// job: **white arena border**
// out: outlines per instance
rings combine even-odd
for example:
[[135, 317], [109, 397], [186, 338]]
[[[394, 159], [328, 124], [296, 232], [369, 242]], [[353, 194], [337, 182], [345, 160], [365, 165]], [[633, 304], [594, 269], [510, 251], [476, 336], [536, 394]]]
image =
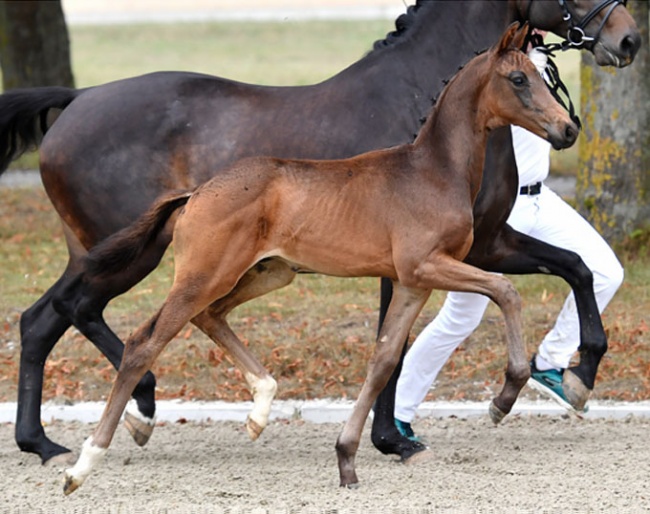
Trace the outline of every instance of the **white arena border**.
[[[195, 421], [235, 421], [244, 422], [252, 406], [252, 402], [242, 402], [234, 403], [219, 401], [212, 402], [169, 400], [157, 401], [156, 421], [176, 422], [180, 420]], [[300, 419], [314, 423], [338, 423], [346, 421], [351, 413], [353, 402], [342, 400], [314, 400], [310, 401], [274, 401], [270, 419]], [[42, 420], [46, 423], [57, 420], [93, 423], [98, 421], [105, 406], [105, 402], [86, 402], [74, 404], [60, 404], [48, 402], [42, 405]], [[622, 419], [631, 416], [650, 419], [650, 401], [638, 402], [601, 402], [591, 401], [589, 405], [589, 411], [584, 415], [584, 419]], [[424, 402], [417, 413], [420, 418], [432, 417], [437, 418], [487, 416], [489, 402]], [[559, 416], [566, 414], [564, 409], [552, 402], [542, 401], [522, 401], [516, 403], [510, 415], [536, 415]], [[17, 404], [13, 402], [0, 403], [0, 423], [15, 423]]]

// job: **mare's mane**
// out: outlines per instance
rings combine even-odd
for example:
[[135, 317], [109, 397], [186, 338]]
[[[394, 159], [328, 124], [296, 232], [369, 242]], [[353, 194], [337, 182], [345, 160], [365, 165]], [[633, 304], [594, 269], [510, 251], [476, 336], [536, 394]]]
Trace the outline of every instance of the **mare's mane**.
[[395, 21], [395, 30], [388, 33], [384, 39], [378, 40], [373, 44], [373, 48], [371, 51], [379, 50], [388, 46], [391, 46], [402, 40], [403, 37], [415, 23], [419, 9], [426, 3], [432, 2], [432, 0], [417, 0], [415, 4], [408, 7], [406, 13], [400, 15]]

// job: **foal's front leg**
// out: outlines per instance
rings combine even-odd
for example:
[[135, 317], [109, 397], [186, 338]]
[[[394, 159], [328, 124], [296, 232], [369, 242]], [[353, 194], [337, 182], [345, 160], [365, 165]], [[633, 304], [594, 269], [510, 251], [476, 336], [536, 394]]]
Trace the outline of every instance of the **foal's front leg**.
[[493, 422], [497, 424], [510, 412], [521, 390], [531, 375], [521, 331], [521, 301], [519, 295], [510, 280], [500, 275], [489, 273], [448, 256], [434, 256], [430, 262], [422, 264], [419, 271], [422, 284], [437, 289], [478, 293], [489, 296], [500, 308], [505, 318], [508, 359], [504, 385], [501, 391], [491, 404], [489, 412]]
[[490, 252], [480, 248], [473, 248], [465, 261], [486, 270], [512, 274], [524, 274], [543, 273], [562, 277], [570, 286], [574, 295], [580, 326], [580, 361], [578, 365], [565, 371], [563, 378], [563, 388], [568, 400], [575, 410], [582, 411], [593, 389], [599, 364], [607, 349], [607, 338], [602, 322], [594, 292], [592, 274], [579, 255], [571, 251], [553, 246], [516, 231], [506, 224], [498, 237], [492, 240]]
[[375, 351], [368, 364], [367, 376], [352, 412], [337, 440], [336, 447], [340, 477], [340, 485], [349, 487], [354, 486], [358, 483], [355, 467], [355, 458], [365, 421], [375, 400], [380, 392], [385, 386], [399, 360], [402, 345], [419, 313], [430, 295], [430, 289], [419, 289], [407, 288], [395, 282], [393, 296], [377, 340]]

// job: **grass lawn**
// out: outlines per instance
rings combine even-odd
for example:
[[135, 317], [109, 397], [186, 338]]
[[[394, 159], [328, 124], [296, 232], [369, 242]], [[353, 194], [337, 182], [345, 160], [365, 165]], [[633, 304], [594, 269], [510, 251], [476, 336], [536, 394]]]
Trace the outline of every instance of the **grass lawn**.
[[[351, 22], [251, 23], [236, 22], [201, 24], [71, 27], [74, 72], [78, 86], [82, 87], [157, 70], [190, 70], [220, 75], [248, 82], [282, 85], [313, 83], [325, 79], [360, 58], [374, 43], [394, 27], [392, 20]], [[302, 276], [290, 287], [238, 308], [232, 317], [234, 328], [279, 381], [279, 398], [355, 397], [362, 382], [377, 325], [378, 279], [337, 279], [318, 276]], [[61, 273], [67, 260], [59, 223], [42, 190], [35, 189], [0, 190], [0, 288], [0, 401], [15, 401], [19, 352], [19, 313], [39, 298]], [[623, 255], [627, 279], [604, 317], [611, 348], [604, 361], [595, 397], [638, 400], [649, 398], [650, 362], [648, 314], [650, 284], [649, 257]], [[172, 342], [156, 364], [159, 398], [250, 399], [241, 375], [207, 339], [189, 327]], [[502, 319], [497, 309], [491, 306], [481, 327], [455, 355], [441, 376], [436, 398], [487, 399], [501, 383], [505, 361]], [[105, 399], [115, 372], [93, 347], [75, 331], [70, 329], [47, 362], [45, 399]], [[531, 353], [551, 325], [569, 289], [561, 280], [541, 276], [513, 277], [524, 301], [525, 337]], [[114, 301], [106, 312], [109, 323], [123, 339], [162, 303], [171, 282], [172, 256], [168, 255], [160, 269], [128, 294]], [[577, 91], [577, 52], [558, 56], [571, 90]], [[419, 331], [441, 305], [445, 295], [435, 292], [418, 321], [415, 332]], [[566, 151], [560, 168], [571, 171], [576, 159]], [[20, 166], [35, 167], [36, 160], [22, 159]]]

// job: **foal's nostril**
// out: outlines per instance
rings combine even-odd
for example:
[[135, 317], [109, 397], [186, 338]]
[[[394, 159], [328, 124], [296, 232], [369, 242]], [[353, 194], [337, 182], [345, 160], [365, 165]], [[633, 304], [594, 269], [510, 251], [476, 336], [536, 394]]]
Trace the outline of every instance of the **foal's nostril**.
[[579, 133], [579, 130], [575, 124], [572, 123], [567, 125], [565, 129], [565, 137], [567, 141], [571, 144], [573, 144], [577, 138]]

